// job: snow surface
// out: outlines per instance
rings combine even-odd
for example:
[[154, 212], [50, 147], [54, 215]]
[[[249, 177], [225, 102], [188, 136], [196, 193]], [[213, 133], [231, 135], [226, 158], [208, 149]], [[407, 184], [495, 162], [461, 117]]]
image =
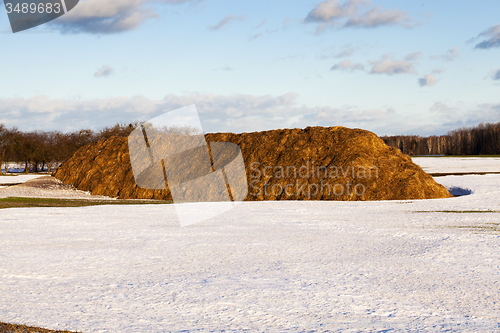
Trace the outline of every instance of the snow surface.
[[40, 177], [47, 176], [47, 174], [37, 174], [33, 175], [27, 174], [23, 174], [25, 175], [18, 175], [0, 176], [0, 184], [18, 184], [23, 183], [29, 180], [35, 179]]
[[[447, 186], [472, 190], [473, 194], [449, 199], [369, 202], [243, 202], [230, 211], [201, 223], [180, 228], [172, 205], [99, 206], [74, 208], [21, 208], [0, 210], [0, 321], [87, 332], [217, 332], [221, 331], [352, 332], [500, 332], [500, 232], [489, 228], [500, 227], [500, 175], [441, 176], [435, 180]], [[444, 211], [497, 211], [486, 213], [474, 212], [453, 213], [437, 212]]]
[[[34, 186], [28, 186], [28, 184], [20, 184], [20, 185], [1, 187], [0, 185], [0, 198], [16, 197], [39, 198], [75, 199], [96, 200], [116, 200], [116, 198], [112, 198], [105, 196], [92, 195], [89, 191], [84, 191], [78, 190], [73, 187], [68, 185], [64, 186], [60, 186], [57, 184], [50, 185], [45, 188]], [[56, 180], [60, 184], [64, 184], [58, 180]]]
[[412, 157], [413, 162], [421, 166], [423, 170], [429, 173], [455, 173], [478, 172], [500, 172], [500, 158], [490, 157]]

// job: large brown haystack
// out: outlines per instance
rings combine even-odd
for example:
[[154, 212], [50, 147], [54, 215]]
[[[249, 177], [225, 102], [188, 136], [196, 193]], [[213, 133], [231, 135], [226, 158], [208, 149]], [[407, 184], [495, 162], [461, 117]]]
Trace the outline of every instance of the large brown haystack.
[[[438, 184], [406, 155], [394, 148], [388, 146], [374, 134], [364, 130], [339, 127], [324, 128], [320, 127], [311, 127], [304, 129], [290, 129], [238, 134], [226, 133], [206, 134], [206, 142], [231, 142], [240, 146], [245, 163], [249, 192], [245, 200], [389, 200], [446, 198], [451, 196], [444, 186]], [[82, 148], [56, 170], [54, 176], [64, 182], [72, 185], [80, 190], [89, 191], [93, 194], [128, 199], [132, 198], [172, 200], [169, 190], [151, 190], [140, 188], [135, 184], [129, 156], [127, 139], [114, 137]]]

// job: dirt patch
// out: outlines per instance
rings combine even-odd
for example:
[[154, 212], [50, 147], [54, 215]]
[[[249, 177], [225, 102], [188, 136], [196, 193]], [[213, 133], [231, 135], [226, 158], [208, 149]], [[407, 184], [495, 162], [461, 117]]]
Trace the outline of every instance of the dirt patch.
[[81, 191], [69, 184], [66, 184], [51, 176], [44, 176], [29, 180], [23, 183], [6, 187], [0, 189], [0, 198], [18, 197], [39, 198], [55, 198], [78, 199], [104, 200], [108, 201], [112, 199], [107, 196], [92, 196], [89, 192]]
[[30, 180], [24, 183], [20, 184], [21, 187], [36, 188], [42, 189], [61, 190], [76, 190], [72, 185], [66, 184], [55, 178], [51, 176], [45, 176]]

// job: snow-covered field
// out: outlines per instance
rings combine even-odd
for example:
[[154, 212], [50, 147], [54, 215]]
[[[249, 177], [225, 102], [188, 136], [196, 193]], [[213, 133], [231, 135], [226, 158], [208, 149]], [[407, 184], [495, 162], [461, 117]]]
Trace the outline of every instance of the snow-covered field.
[[478, 172], [476, 173], [493, 172], [500, 173], [500, 158], [494, 157], [412, 157], [413, 162], [421, 166], [427, 173], [459, 173]]
[[[43, 176], [45, 175], [11, 175], [7, 176], [0, 176], [0, 189], [6, 188], [10, 185], [23, 183], [29, 180], [38, 178]], [[1, 193], [0, 196], [1, 198]]]
[[[500, 175], [440, 176], [437, 181], [447, 186], [472, 191], [471, 195], [447, 199], [412, 201], [358, 202], [244, 202], [231, 211], [201, 223], [182, 228], [178, 225], [173, 205], [102, 206], [74, 208], [0, 209], [0, 321], [87, 332], [217, 332], [221, 331], [352, 332], [500, 332]], [[469, 165], [467, 172], [476, 171]]]
[[46, 176], [48, 175], [32, 174], [25, 174], [21, 175], [16, 175], [0, 176], [0, 184], [14, 184], [23, 183], [29, 180], [35, 179], [41, 177]]
[[0, 186], [0, 198], [16, 197], [35, 198], [46, 198], [69, 199], [101, 200], [113, 200], [113, 198], [102, 196], [93, 195], [88, 191], [81, 191], [76, 189], [72, 186], [63, 183], [55, 178], [43, 174], [41, 175], [29, 175], [7, 176], [0, 176], [0, 184], [12, 184], [16, 186]]

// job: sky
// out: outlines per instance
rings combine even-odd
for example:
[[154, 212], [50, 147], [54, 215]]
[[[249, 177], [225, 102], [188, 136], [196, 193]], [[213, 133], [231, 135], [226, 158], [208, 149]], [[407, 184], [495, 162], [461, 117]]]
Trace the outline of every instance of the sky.
[[304, 128], [308, 126], [342, 126], [365, 129], [380, 135], [410, 134], [423, 136], [444, 134], [453, 129], [500, 122], [500, 1], [429, 1], [353, 0], [301, 1], [267, 0], [82, 0], [70, 12], [48, 23], [22, 32], [12, 33], [6, 10], [0, 7], [0, 123], [26, 131], [39, 130], [71, 131], [85, 128], [98, 129], [118, 123], [145, 121], [169, 111], [192, 104], [196, 104], [205, 132], [247, 132], [286, 128]]

